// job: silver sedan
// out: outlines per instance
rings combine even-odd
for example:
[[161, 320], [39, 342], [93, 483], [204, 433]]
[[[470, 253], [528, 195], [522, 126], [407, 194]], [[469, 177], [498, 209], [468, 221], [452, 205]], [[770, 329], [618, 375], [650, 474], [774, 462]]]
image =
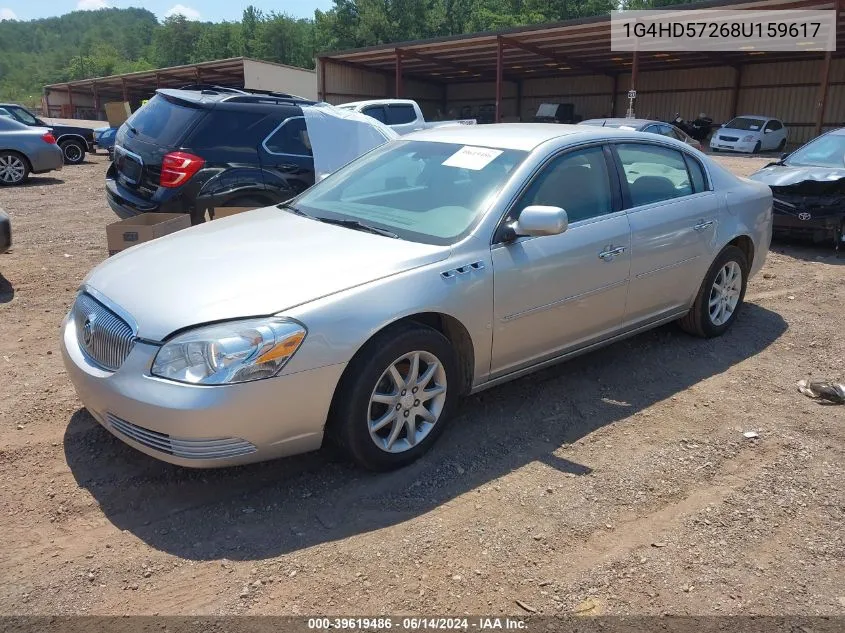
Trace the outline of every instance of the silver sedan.
[[772, 234], [772, 193], [767, 186], [737, 178], [699, 152], [673, 139], [616, 129], [544, 124], [506, 124], [438, 129], [412, 134], [368, 153], [285, 204], [217, 220], [128, 249], [90, 272], [63, 326], [62, 347], [67, 371], [88, 411], [112, 434], [149, 455], [184, 466], [210, 467], [258, 461], [317, 449], [330, 437], [366, 468], [385, 470], [408, 464], [428, 450], [445, 428], [460, 398], [673, 320], [698, 337], [715, 337], [729, 329], [740, 311], [748, 279], [763, 267]]
[[42, 173], [63, 168], [63, 153], [49, 129], [29, 127], [5, 116], [0, 116], [0, 185], [19, 185], [26, 181], [31, 173]]

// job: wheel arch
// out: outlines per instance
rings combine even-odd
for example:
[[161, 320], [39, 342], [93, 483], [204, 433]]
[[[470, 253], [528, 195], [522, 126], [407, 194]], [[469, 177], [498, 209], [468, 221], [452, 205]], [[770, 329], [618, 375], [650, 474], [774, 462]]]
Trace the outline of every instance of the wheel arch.
[[755, 246], [751, 237], [747, 235], [743, 234], [735, 237], [727, 243], [723, 249], [728, 246], [736, 246], [745, 254], [749, 269], [752, 270], [755, 253]]
[[56, 140], [57, 145], [61, 145], [62, 143], [70, 140], [74, 140], [79, 141], [83, 145], [83, 149], [87, 152], [88, 145], [86, 139], [82, 136], [78, 134], [74, 133], [65, 133], [65, 134], [58, 136]]

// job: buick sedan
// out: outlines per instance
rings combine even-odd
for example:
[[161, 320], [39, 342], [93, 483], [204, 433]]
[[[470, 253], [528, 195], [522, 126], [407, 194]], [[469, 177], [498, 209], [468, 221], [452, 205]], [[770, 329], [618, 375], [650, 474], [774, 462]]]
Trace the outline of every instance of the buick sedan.
[[424, 454], [444, 431], [460, 398], [673, 320], [695, 336], [716, 337], [730, 328], [740, 311], [748, 279], [763, 267], [772, 234], [772, 194], [768, 186], [738, 178], [681, 141], [617, 129], [545, 124], [502, 124], [485, 126], [441, 128], [404, 136], [364, 155], [289, 202], [217, 220], [128, 249], [98, 266], [87, 277], [63, 325], [62, 350], [67, 371], [84, 405], [107, 430], [139, 451], [182, 466], [211, 467], [258, 461], [317, 449], [329, 437], [364, 467], [383, 471], [407, 464]]

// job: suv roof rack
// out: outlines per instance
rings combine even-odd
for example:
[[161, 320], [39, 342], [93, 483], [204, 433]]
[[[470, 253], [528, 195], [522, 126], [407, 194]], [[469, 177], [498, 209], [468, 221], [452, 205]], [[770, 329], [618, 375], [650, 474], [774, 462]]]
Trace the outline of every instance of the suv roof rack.
[[260, 89], [238, 88], [229, 87], [212, 84], [189, 84], [179, 88], [180, 90], [197, 91], [202, 94], [213, 95], [224, 95], [223, 101], [230, 102], [255, 102], [283, 104], [288, 103], [303, 103], [310, 104], [315, 102], [310, 99], [296, 95]]

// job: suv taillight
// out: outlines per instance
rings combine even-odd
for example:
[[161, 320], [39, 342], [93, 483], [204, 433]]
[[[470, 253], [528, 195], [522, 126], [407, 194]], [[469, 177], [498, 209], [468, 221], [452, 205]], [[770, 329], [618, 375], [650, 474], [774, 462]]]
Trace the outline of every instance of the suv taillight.
[[163, 157], [160, 179], [160, 186], [171, 188], [179, 187], [188, 181], [205, 163], [204, 159], [198, 156], [184, 152], [173, 152], [167, 154]]
[[43, 141], [49, 144], [56, 144], [56, 139], [53, 135], [52, 133], [48, 132], [44, 134], [43, 134], [41, 138]]

